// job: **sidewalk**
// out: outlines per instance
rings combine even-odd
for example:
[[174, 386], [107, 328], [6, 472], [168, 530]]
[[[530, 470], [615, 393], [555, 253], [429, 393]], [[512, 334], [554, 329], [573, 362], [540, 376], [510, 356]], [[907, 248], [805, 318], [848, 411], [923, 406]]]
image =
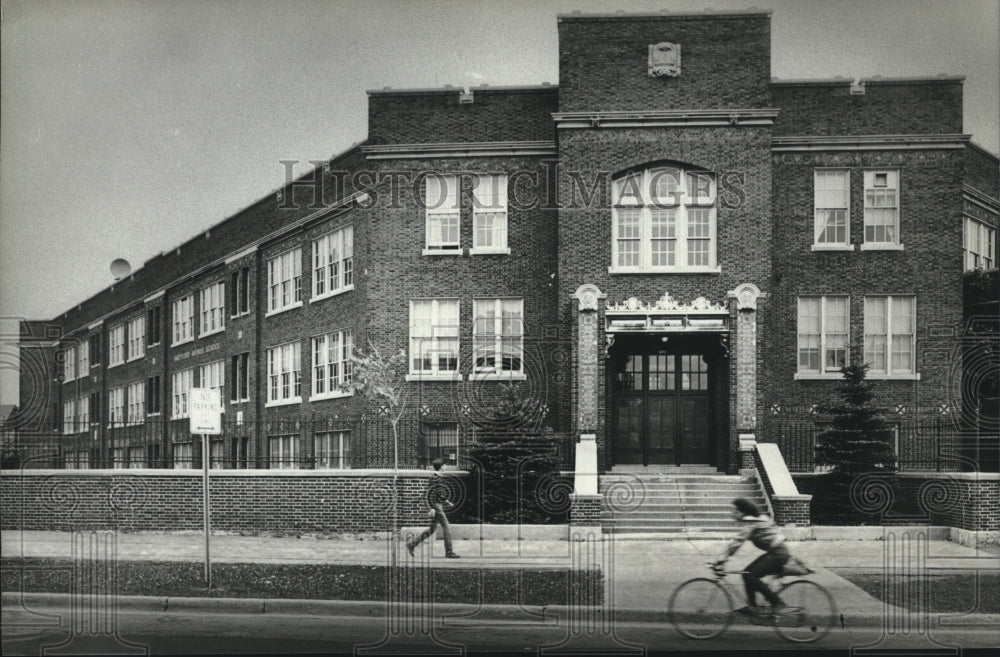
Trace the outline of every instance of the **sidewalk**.
[[[706, 563], [719, 555], [725, 543], [717, 539], [670, 540], [648, 538], [621, 540], [596, 533], [593, 540], [578, 542], [550, 540], [455, 540], [455, 549], [462, 559], [443, 559], [443, 545], [438, 539], [426, 544], [411, 558], [401, 543], [393, 555], [390, 541], [212, 535], [211, 544], [212, 563], [245, 563], [431, 566], [435, 568], [489, 569], [546, 568], [572, 569], [601, 568], [605, 579], [604, 613], [613, 612], [619, 620], [665, 621], [667, 600], [676, 586], [689, 578], [709, 574]], [[835, 573], [840, 569], [919, 574], [918, 568], [1000, 571], [1000, 557], [946, 541], [928, 541], [918, 550], [889, 541], [789, 541], [791, 550], [818, 572], [809, 577], [829, 588], [846, 620], [855, 624], [878, 624], [887, 613], [906, 613], [877, 600]], [[204, 536], [199, 533], [130, 533], [117, 535], [117, 558], [124, 561], [166, 561], [203, 562], [205, 554]], [[43, 531], [3, 531], [0, 538], [3, 557], [73, 558], [72, 533]], [[304, 605], [311, 608], [371, 609], [379, 604], [343, 601], [310, 601]], [[751, 546], [744, 546], [730, 562], [732, 569], [739, 569], [760, 553]], [[204, 600], [207, 613], [240, 601]], [[270, 609], [294, 607], [293, 601], [266, 601]], [[742, 583], [735, 577], [729, 579], [736, 593], [742, 594]], [[260, 605], [260, 600], [242, 602], [248, 610]], [[183, 604], [195, 604], [197, 599], [187, 599]], [[498, 608], [495, 613], [503, 617], [506, 612]]]

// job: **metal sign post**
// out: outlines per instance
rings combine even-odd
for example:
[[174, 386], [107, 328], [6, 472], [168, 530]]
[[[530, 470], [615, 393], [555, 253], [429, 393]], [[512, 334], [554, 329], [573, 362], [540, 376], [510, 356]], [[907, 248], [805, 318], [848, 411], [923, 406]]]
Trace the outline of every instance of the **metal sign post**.
[[221, 399], [218, 389], [192, 388], [190, 392], [190, 401], [189, 412], [191, 434], [200, 434], [202, 442], [203, 477], [203, 507], [205, 542], [205, 582], [208, 589], [212, 588], [211, 573], [210, 548], [210, 536], [211, 532], [210, 519], [210, 460], [209, 435], [222, 435], [221, 420]]

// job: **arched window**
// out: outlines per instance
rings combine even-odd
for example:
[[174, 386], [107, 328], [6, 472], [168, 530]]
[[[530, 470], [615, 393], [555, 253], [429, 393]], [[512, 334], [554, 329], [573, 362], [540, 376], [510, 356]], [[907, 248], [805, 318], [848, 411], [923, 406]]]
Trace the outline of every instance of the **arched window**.
[[714, 175], [708, 172], [670, 167], [656, 167], [638, 171], [632, 171], [614, 180], [612, 188], [612, 262], [608, 270], [612, 273], [658, 272], [717, 272], [717, 236], [716, 183]]

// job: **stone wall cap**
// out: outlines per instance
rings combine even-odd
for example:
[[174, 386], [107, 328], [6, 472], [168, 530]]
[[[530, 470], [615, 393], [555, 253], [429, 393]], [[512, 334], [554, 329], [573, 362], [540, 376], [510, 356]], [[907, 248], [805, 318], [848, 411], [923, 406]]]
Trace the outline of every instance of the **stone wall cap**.
[[[432, 476], [434, 470], [410, 469], [401, 469], [397, 471], [390, 469], [349, 469], [345, 470], [327, 469], [307, 469], [289, 470], [267, 469], [214, 469], [209, 472], [211, 478], [254, 477], [269, 477], [290, 478], [305, 477], [370, 477], [389, 478], [397, 474], [404, 477], [416, 478]], [[1, 470], [0, 476], [7, 477], [27, 476], [31, 477], [70, 476], [97, 477], [187, 477], [203, 477], [203, 469], [193, 469], [49, 469]], [[462, 470], [441, 470], [446, 475], [465, 475], [469, 472]]]

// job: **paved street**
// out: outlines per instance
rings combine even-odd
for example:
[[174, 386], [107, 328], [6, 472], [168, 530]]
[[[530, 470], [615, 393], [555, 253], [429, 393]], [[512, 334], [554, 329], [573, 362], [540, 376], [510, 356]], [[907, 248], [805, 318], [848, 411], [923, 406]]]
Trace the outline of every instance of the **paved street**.
[[[549, 621], [507, 621], [413, 618], [391, 625], [383, 618], [330, 615], [265, 614], [208, 614], [201, 612], [119, 612], [108, 632], [99, 636], [75, 636], [68, 632], [64, 618], [43, 618], [19, 612], [3, 612], [3, 655], [39, 655], [41, 648], [67, 644], [53, 652], [95, 654], [118, 652], [137, 654], [146, 647], [153, 654], [218, 653], [301, 653], [318, 652], [335, 654], [409, 652], [424, 654], [449, 654], [505, 651], [534, 653], [541, 649], [636, 653], [644, 651], [760, 650], [765, 651], [800, 650], [800, 646], [777, 637], [773, 629], [736, 622], [725, 634], [710, 641], [695, 641], [681, 637], [664, 618], [642, 622], [627, 621], [584, 626], [560, 616]], [[995, 627], [966, 629], [937, 629], [927, 634], [911, 631], [885, 636], [881, 627], [836, 628], [810, 648], [845, 650], [862, 646], [929, 650], [949, 646], [967, 651], [994, 648], [1000, 643], [1000, 632]], [[47, 623], [63, 625], [33, 630], [26, 625]]]

